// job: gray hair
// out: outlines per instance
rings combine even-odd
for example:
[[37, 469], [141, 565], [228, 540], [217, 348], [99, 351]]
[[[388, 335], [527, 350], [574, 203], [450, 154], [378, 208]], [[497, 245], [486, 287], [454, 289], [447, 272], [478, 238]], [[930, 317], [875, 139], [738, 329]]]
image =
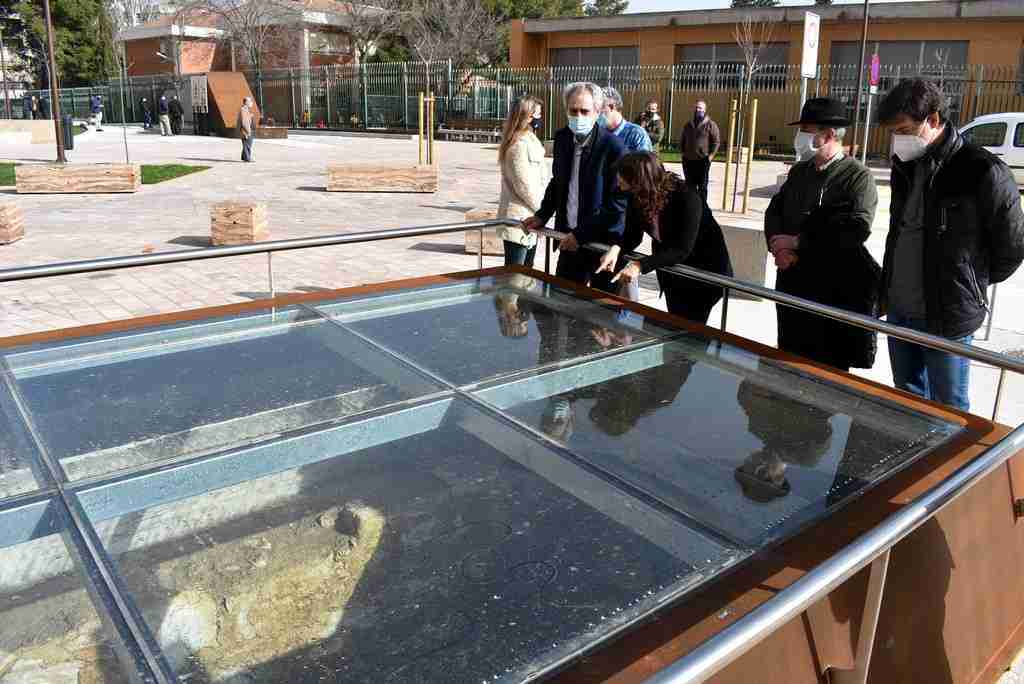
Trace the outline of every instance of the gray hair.
[[568, 108], [568, 102], [570, 98], [582, 92], [590, 93], [594, 101], [595, 110], [600, 110], [603, 106], [605, 99], [604, 93], [599, 85], [591, 82], [575, 82], [566, 86], [563, 92], [563, 101]]
[[838, 128], [833, 128], [835, 138], [840, 141], [841, 141], [845, 138], [847, 131], [845, 127]]
[[605, 98], [605, 104], [621, 112], [623, 105], [623, 100], [621, 94], [613, 87], [610, 86], [603, 89], [603, 91]]

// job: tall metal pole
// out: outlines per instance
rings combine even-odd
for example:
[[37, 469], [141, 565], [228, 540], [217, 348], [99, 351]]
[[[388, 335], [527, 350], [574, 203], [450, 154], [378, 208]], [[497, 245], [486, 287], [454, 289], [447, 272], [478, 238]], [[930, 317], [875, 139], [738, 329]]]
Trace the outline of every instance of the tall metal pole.
[[11, 109], [6, 72], [5, 57], [5, 50], [3, 40], [3, 26], [0, 24], [0, 75], [2, 75], [4, 100], [7, 119], [12, 119]]
[[861, 99], [863, 88], [863, 80], [864, 64], [866, 56], [866, 49], [869, 15], [869, 4], [870, 0], [864, 0], [862, 37], [860, 57], [857, 80], [855, 113], [853, 129], [851, 154], [854, 150], [856, 145], [860, 119], [861, 105]]
[[67, 163], [65, 153], [60, 112], [59, 92], [57, 88], [57, 83], [53, 29], [49, 0], [43, 0], [47, 33], [48, 51], [47, 55], [51, 98], [51, 105], [55, 128], [57, 148], [57, 163]]

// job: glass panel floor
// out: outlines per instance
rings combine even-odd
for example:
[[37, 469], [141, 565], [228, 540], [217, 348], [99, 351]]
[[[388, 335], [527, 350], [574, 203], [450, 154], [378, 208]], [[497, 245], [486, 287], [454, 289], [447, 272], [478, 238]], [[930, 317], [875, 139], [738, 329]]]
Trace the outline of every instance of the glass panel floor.
[[55, 672], [101, 672], [89, 681], [288, 682], [522, 682], [544, 675], [817, 520], [952, 437], [963, 427], [714, 340], [585, 299], [535, 278], [513, 274], [478, 278], [5, 350], [0, 401], [0, 611], [30, 610], [33, 620], [10, 619], [0, 631], [0, 683], [16, 665], [38, 661]]

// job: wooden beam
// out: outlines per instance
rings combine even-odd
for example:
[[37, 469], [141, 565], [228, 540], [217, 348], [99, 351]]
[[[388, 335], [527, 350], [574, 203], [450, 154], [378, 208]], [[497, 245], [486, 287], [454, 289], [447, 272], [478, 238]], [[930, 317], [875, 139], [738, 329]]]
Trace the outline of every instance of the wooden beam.
[[15, 166], [16, 190], [18, 194], [59, 194], [70, 193], [75, 194], [98, 193], [134, 193], [140, 188], [142, 179], [141, 166], [137, 164], [70, 164], [58, 165], [27, 164]]
[[432, 193], [438, 190], [438, 174], [436, 166], [422, 165], [356, 164], [328, 165], [328, 175], [327, 190], [331, 192], [399, 192]]
[[24, 221], [22, 209], [13, 203], [8, 202], [0, 203], [0, 244], [9, 244], [21, 239], [24, 235]]
[[211, 206], [211, 244], [216, 245], [230, 245], [245, 244], [268, 239], [270, 235], [267, 218], [267, 208], [265, 203], [241, 202], [226, 201], [217, 203]]

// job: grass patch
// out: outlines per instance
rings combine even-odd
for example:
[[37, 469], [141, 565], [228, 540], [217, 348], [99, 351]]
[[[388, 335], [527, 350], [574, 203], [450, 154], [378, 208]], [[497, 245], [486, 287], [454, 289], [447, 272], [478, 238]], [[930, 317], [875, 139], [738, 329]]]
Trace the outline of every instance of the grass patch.
[[14, 163], [0, 163], [0, 186], [11, 186], [15, 185], [15, 176]]
[[156, 184], [194, 173], [207, 170], [212, 167], [197, 165], [166, 164], [162, 165], [142, 165], [142, 184]]

